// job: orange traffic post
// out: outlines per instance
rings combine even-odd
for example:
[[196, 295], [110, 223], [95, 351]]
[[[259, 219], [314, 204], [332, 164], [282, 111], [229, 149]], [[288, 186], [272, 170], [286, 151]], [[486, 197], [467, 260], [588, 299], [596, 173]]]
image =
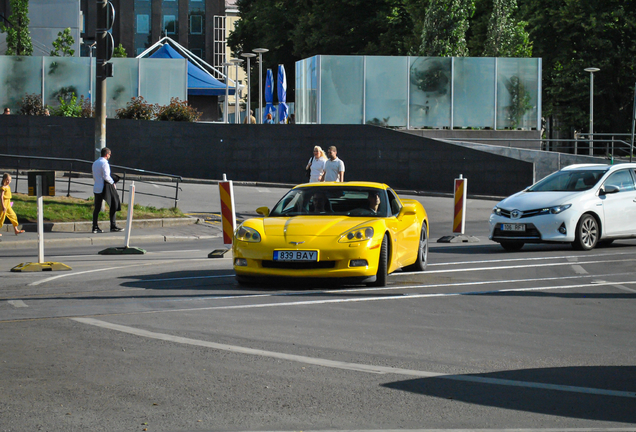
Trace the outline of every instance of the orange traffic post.
[[465, 234], [466, 207], [467, 195], [467, 185], [468, 179], [464, 178], [462, 174], [459, 174], [459, 178], [454, 179], [454, 206], [452, 230], [453, 235], [445, 236], [442, 237], [437, 240], [438, 243], [471, 243], [480, 241], [476, 237], [470, 236]]
[[454, 180], [454, 208], [453, 233], [464, 234], [465, 232], [465, 215], [466, 203], [467, 181], [461, 173], [458, 178]]
[[210, 258], [220, 258], [231, 248], [234, 231], [236, 227], [235, 206], [232, 181], [227, 179], [226, 174], [223, 174], [223, 180], [218, 183], [219, 187], [223, 236], [223, 241], [227, 249], [221, 249], [212, 251], [208, 256]]

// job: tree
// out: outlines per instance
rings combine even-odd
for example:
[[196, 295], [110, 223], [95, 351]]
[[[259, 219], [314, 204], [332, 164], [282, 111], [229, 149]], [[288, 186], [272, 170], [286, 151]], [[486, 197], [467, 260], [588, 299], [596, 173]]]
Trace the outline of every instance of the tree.
[[469, 27], [469, 20], [473, 15], [475, 11], [475, 7], [474, 0], [431, 0], [425, 18], [422, 33], [420, 51], [420, 55], [429, 56], [469, 56], [466, 39], [466, 33]]
[[493, 0], [493, 8], [488, 27], [487, 38], [483, 52], [483, 55], [487, 57], [531, 57], [532, 53], [532, 45], [529, 39], [529, 35], [525, 30], [526, 22], [516, 20], [513, 15], [517, 8], [517, 4], [516, 0]]
[[111, 57], [118, 58], [126, 58], [127, 56], [126, 50], [125, 49], [121, 43], [116, 47], [114, 49], [113, 56]]
[[414, 43], [413, 31], [414, 21], [411, 12], [417, 11], [422, 0], [279, 0], [275, 2], [268, 0], [237, 0], [240, 19], [228, 39], [228, 43], [234, 53], [250, 52], [254, 48], [265, 47], [270, 50], [263, 58], [265, 68], [274, 68], [279, 64], [284, 64], [288, 75], [288, 95], [293, 97], [295, 80], [294, 75], [296, 61], [319, 54], [328, 55], [405, 55], [410, 52]]
[[0, 24], [0, 31], [7, 33], [6, 42], [7, 46], [6, 55], [19, 55], [28, 56], [32, 55], [33, 51], [29, 28], [30, 21], [28, 15], [28, 0], [10, 0], [10, 6], [11, 14], [8, 19], [9, 26], [7, 27], [4, 23]]
[[530, 36], [534, 42], [534, 55], [543, 59], [543, 112], [546, 117], [550, 115], [557, 116], [560, 123], [571, 129], [586, 130], [589, 123], [589, 105], [590, 75], [583, 70], [588, 67], [597, 67], [601, 70], [595, 74], [594, 89], [594, 132], [631, 133], [631, 123], [636, 65], [636, 11], [633, 0], [581, 0], [575, 1], [525, 0], [519, 3], [523, 18], [528, 21]]
[[58, 36], [56, 40], [52, 44], [54, 48], [50, 53], [50, 56], [55, 56], [70, 57], [74, 55], [75, 51], [71, 48], [75, 42], [74, 38], [72, 37], [70, 28], [67, 28], [62, 31], [58, 32]]

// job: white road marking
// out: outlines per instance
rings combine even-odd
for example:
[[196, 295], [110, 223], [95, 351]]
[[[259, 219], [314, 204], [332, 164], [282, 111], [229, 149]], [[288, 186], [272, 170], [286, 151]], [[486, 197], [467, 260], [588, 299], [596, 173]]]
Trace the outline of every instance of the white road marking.
[[272, 191], [268, 188], [257, 188], [257, 191], [261, 193], [269, 193]]
[[24, 308], [29, 307], [21, 300], [11, 300], [7, 303], [16, 308]]
[[[472, 268], [451, 269], [441, 270], [433, 270], [431, 271], [427, 270], [419, 272], [406, 272], [394, 273], [395, 276], [421, 274], [430, 274], [445, 273], [460, 272], [481, 271], [502, 270], [506, 270], [520, 268], [549, 267], [547, 266], [568, 266], [572, 264], [569, 262], [564, 262], [562, 263], [547, 263], [505, 266], [482, 267]], [[594, 264], [611, 262], [612, 263], [636, 261], [635, 257], [630, 259], [614, 260], [600, 260], [580, 262], [579, 264]]]
[[565, 256], [546, 256], [534, 257], [512, 258], [484, 260], [466, 261], [428, 264], [428, 266], [437, 266], [458, 265], [477, 264], [501, 262], [530, 261], [554, 260], [559, 259], [573, 259], [577, 260], [582, 257], [587, 258], [603, 257], [625, 255], [633, 256], [634, 252], [620, 252], [622, 253], [602, 254], [569, 255]]
[[92, 318], [71, 318], [71, 320], [85, 324], [134, 335], [149, 338], [187, 345], [199, 346], [224, 351], [284, 360], [319, 366], [377, 374], [393, 374], [416, 377], [431, 378], [437, 378], [468, 382], [559, 391], [566, 392], [630, 398], [636, 398], [636, 392], [619, 391], [593, 388], [503, 379], [469, 375], [451, 375], [432, 372], [338, 361], [250, 348], [211, 342], [149, 331], [128, 326], [110, 323]]
[[[111, 267], [90, 270], [78, 272], [67, 273], [47, 278], [28, 284], [28, 286], [35, 286], [58, 279], [68, 277], [91, 273], [118, 269], [135, 267], [148, 266], [163, 264], [176, 261], [177, 260], [169, 260], [171, 261], [151, 262], [147, 262], [130, 265], [123, 266]], [[188, 261], [207, 261], [210, 259], [204, 258], [197, 259], [195, 258]]]
[[575, 264], [571, 266], [573, 270], [575, 273], [583, 275], [584, 274], [588, 274], [588, 273], [582, 266], [578, 264]]

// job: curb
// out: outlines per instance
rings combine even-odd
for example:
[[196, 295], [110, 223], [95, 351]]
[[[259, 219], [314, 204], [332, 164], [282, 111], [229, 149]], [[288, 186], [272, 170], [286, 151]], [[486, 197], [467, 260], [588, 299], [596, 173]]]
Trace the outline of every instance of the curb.
[[[144, 219], [140, 220], [133, 220], [132, 225], [133, 229], [153, 228], [161, 228], [188, 225], [204, 223], [200, 218], [187, 217], [185, 218]], [[92, 232], [92, 221], [81, 221], [79, 222], [46, 222], [43, 224], [44, 228], [44, 232]], [[37, 223], [25, 223], [20, 226], [27, 232], [37, 232]], [[109, 221], [101, 221], [97, 223], [102, 230], [109, 230]], [[10, 224], [6, 224], [0, 228], [1, 232], [9, 232], [13, 229]], [[123, 225], [127, 224], [127, 219], [117, 220]]]
[[[50, 239], [45, 238], [44, 243], [45, 247], [68, 247], [75, 246], [79, 247], [100, 246], [121, 246], [124, 242], [122, 236], [100, 237], [97, 234], [93, 237]], [[211, 240], [220, 238], [223, 235], [189, 236], [181, 236], [159, 235], [151, 235], [131, 236], [131, 242], [144, 243], [179, 242], [186, 241]], [[24, 249], [38, 248], [38, 239], [28, 239], [30, 240], [10, 241], [0, 241], [0, 248]]]

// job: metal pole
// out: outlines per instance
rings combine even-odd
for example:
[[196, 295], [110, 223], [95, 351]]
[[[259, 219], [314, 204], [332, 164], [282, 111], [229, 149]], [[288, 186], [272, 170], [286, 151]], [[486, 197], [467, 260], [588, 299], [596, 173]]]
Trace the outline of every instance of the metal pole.
[[262, 113], [262, 99], [263, 95], [262, 80], [263, 75], [262, 72], [262, 54], [268, 52], [269, 50], [265, 48], [257, 48], [252, 51], [257, 53], [259, 58], [259, 102], [257, 120], [257, 124], [263, 124]]
[[228, 66], [231, 66], [232, 64], [227, 62], [223, 62], [226, 85], [225, 97], [224, 104], [224, 112], [223, 123], [227, 124], [229, 119], [228, 114], [228, 109], [229, 105], [228, 101], [229, 95], [229, 83]]
[[250, 91], [251, 83], [251, 69], [250, 62], [252, 57], [256, 57], [256, 54], [250, 53], [244, 53], [240, 56], [247, 58], [247, 73], [246, 77], [247, 93], [247, 107], [246, 112], [247, 124], [251, 124], [251, 89]]
[[107, 14], [108, 0], [97, 0], [97, 9], [96, 13], [97, 17], [96, 40], [97, 47], [96, 52], [97, 75], [96, 80], [95, 121], [95, 160], [101, 156], [101, 149], [106, 147], [106, 79], [105, 68], [107, 52], [107, 39], [108, 35], [107, 28]]
[[238, 62], [235, 62], [235, 87], [237, 87], [235, 91], [235, 124], [239, 124], [240, 122], [240, 113], [239, 96], [238, 89]]
[[630, 155], [630, 164], [633, 160], [634, 144], [634, 140], [636, 121], [636, 86], [635, 84], [634, 101], [633, 113], [632, 126], [631, 142]]
[[589, 128], [590, 132], [590, 142], [589, 155], [593, 155], [593, 145], [594, 147], [593, 140], [593, 99], [594, 77], [594, 73], [590, 73], [590, 124]]
[[593, 97], [594, 77], [594, 73], [600, 71], [600, 68], [591, 67], [583, 70], [590, 73], [590, 118], [589, 135], [590, 133], [589, 140], [589, 155], [593, 155], [594, 144], [593, 143]]

